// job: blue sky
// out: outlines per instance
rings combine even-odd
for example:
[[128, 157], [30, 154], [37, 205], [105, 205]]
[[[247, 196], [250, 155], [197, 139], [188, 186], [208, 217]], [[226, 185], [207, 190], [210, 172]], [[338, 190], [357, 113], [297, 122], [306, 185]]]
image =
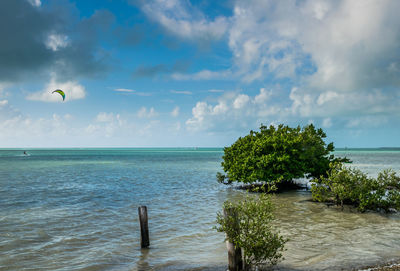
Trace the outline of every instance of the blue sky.
[[[400, 8], [400, 1], [330, 0], [277, 1], [257, 0], [240, 1], [182, 0], [103, 0], [93, 1], [1, 0], [0, 8], [0, 147], [217, 147], [228, 146], [241, 136], [264, 125], [283, 123], [292, 126], [313, 124], [324, 129], [336, 147], [399, 147], [400, 129], [400, 20], [397, 13]], [[59, 95], [50, 93], [59, 87], [67, 93], [64, 103]]]

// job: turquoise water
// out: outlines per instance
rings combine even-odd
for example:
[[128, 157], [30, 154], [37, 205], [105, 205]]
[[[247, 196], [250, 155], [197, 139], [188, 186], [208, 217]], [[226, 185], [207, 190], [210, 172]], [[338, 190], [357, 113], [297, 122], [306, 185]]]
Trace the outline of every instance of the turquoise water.
[[[224, 235], [214, 230], [216, 213], [226, 199], [239, 199], [244, 196], [244, 192], [218, 184], [215, 179], [216, 172], [220, 170], [222, 149], [181, 149], [28, 149], [25, 156], [22, 149], [0, 149], [0, 270], [177, 270], [198, 269], [225, 270], [226, 254]], [[335, 270], [342, 266], [354, 267], [400, 258], [400, 219], [398, 215], [385, 215], [373, 213], [359, 214], [350, 210], [342, 212], [324, 205], [309, 202], [309, 191], [300, 191], [279, 195], [274, 199], [280, 206], [277, 224], [284, 234], [292, 239], [287, 245], [286, 260], [278, 266], [283, 270]], [[354, 161], [353, 165], [373, 175], [382, 169], [390, 167], [400, 172], [400, 150], [340, 150], [335, 153], [341, 156], [346, 155]], [[148, 206], [151, 249], [141, 251], [137, 208], [141, 205]]]

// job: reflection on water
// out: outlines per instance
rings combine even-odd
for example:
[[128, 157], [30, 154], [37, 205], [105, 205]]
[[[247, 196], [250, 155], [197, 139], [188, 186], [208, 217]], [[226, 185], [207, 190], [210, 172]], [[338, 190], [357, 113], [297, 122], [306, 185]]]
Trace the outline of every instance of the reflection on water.
[[149, 249], [147, 248], [143, 248], [142, 250], [141, 248], [141, 253], [138, 261], [137, 262], [137, 267], [138, 271], [146, 271], [151, 269], [149, 262], [148, 264]]

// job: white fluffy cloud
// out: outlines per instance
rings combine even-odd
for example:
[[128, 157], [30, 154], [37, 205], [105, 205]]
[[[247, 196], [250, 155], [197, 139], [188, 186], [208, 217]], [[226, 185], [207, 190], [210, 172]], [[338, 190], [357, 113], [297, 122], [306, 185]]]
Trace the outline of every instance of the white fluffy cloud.
[[128, 127], [132, 127], [134, 126], [123, 119], [120, 114], [116, 114], [111, 112], [107, 113], [108, 112], [101, 112], [97, 114], [95, 119], [95, 123], [92, 123], [86, 126], [85, 131], [87, 135], [91, 136], [111, 138], [112, 137], [123, 131], [129, 130]]
[[127, 93], [134, 92], [136, 91], [132, 89], [120, 88], [116, 88], [118, 89], [114, 89], [114, 91], [119, 92], [126, 92]]
[[[87, 147], [112, 146], [125, 147], [130, 146], [134, 147], [143, 146], [178, 146], [180, 142], [178, 138], [185, 131], [181, 129], [181, 123], [176, 119], [162, 122], [156, 118], [148, 119], [138, 119], [129, 114], [124, 115], [120, 113], [110, 112], [100, 112], [90, 120], [84, 120], [79, 116], [67, 113], [65, 114], [51, 114], [45, 117], [35, 117], [27, 115], [16, 109], [7, 102], [0, 104], [0, 147], [17, 147], [21, 148], [32, 147]], [[147, 113], [155, 111], [150, 110], [146, 110]]]
[[165, 1], [163, 0], [149, 0], [143, 2], [142, 9], [147, 16], [164, 27], [168, 31], [174, 35], [186, 39], [212, 40], [221, 38], [225, 33], [228, 26], [227, 18], [223, 17], [223, 16], [210, 20], [199, 10], [192, 6], [188, 1], [172, 0]]
[[283, 114], [285, 114], [285, 109], [279, 107], [268, 100], [272, 93], [262, 88], [259, 93], [253, 97], [240, 93], [227, 93], [221, 96], [216, 104], [210, 104], [204, 101], [198, 102], [192, 110], [192, 117], [185, 122], [189, 130], [198, 131], [204, 130], [217, 131], [227, 129], [239, 130], [257, 127], [262, 123], [270, 123], [278, 118]]
[[326, 118], [324, 119], [323, 119], [322, 123], [322, 127], [327, 128], [328, 128], [332, 126], [332, 122], [331, 118]]
[[241, 93], [227, 93], [221, 96], [216, 103], [200, 101], [192, 108], [192, 117], [186, 121], [187, 129], [194, 131], [221, 132], [226, 131], [247, 131], [251, 129], [257, 129], [261, 123], [266, 124], [283, 123], [295, 125], [310, 123], [310, 121], [318, 126], [325, 128], [341, 128], [349, 129], [372, 128], [384, 125], [391, 120], [396, 121], [400, 116], [400, 109], [398, 105], [400, 101], [400, 91], [389, 93], [376, 89], [370, 92], [339, 92], [335, 91], [317, 92], [301, 88], [293, 88], [287, 97], [285, 92], [277, 90], [275, 92], [261, 88], [259, 93], [253, 96]]
[[115, 88], [117, 89], [113, 89], [113, 91], [123, 94], [131, 94], [139, 96], [151, 96], [154, 94], [147, 92], [140, 92], [133, 89], [123, 88]]
[[272, 91], [268, 91], [264, 88], [261, 88], [260, 90], [260, 94], [256, 95], [254, 99], [254, 102], [258, 104], [262, 104], [266, 102], [271, 96], [272, 95]]
[[152, 107], [148, 109], [145, 107], [141, 107], [137, 113], [137, 116], [140, 118], [153, 118], [157, 116], [158, 116], [158, 114], [153, 107]]
[[293, 88], [289, 96], [292, 101], [292, 105], [291, 110], [294, 115], [299, 115], [303, 117], [320, 117], [349, 116], [370, 115], [374, 115], [378, 114], [383, 115], [400, 115], [400, 109], [398, 105], [400, 101], [400, 90], [393, 92], [385, 92], [381, 90], [375, 89], [368, 92], [334, 92], [336, 91], [318, 92], [312, 91], [300, 88]]
[[233, 108], [235, 109], [239, 109], [243, 108], [248, 104], [250, 100], [249, 96], [248, 96], [244, 94], [240, 94], [234, 99], [233, 104]]
[[68, 38], [66, 35], [54, 34], [50, 34], [47, 39], [45, 43], [46, 47], [54, 51], [58, 51], [61, 48], [65, 48], [69, 43]]
[[[54, 114], [49, 117], [43, 118], [34, 118], [24, 115], [17, 110], [13, 109], [12, 107], [8, 108], [14, 110], [5, 115], [1, 114], [1, 106], [0, 109], [0, 129], [1, 130], [0, 137], [1, 146], [19, 147], [32, 146], [59, 146], [60, 140], [69, 138], [74, 135], [76, 136], [79, 131], [72, 127], [73, 120], [69, 114], [64, 115]], [[68, 144], [73, 143], [68, 141]]]
[[232, 25], [229, 31], [229, 45], [233, 53], [236, 67], [245, 80], [251, 81], [264, 78], [271, 73], [277, 78], [303, 76], [310, 86], [320, 89], [350, 90], [388, 85], [400, 86], [399, 71], [399, 64], [400, 53], [398, 49], [400, 42], [400, 22], [397, 18], [396, 10], [400, 10], [400, 2], [396, 1], [331, 0], [285, 1], [271, 1], [252, 0], [236, 2], [232, 19]]
[[[227, 42], [233, 56], [232, 68], [225, 70], [204, 70], [191, 74], [174, 73], [171, 77], [178, 80], [205, 80], [238, 77], [247, 82], [264, 79], [271, 76], [276, 79], [284, 78], [299, 79], [308, 87], [322, 91], [327, 90], [349, 91], [362, 90], [367, 91], [372, 88], [390, 86], [400, 86], [400, 53], [398, 49], [400, 44], [400, 23], [397, 13], [400, 8], [400, 1], [330, 0], [281, 1], [250, 0], [235, 2], [232, 16], [223, 20], [228, 23], [222, 28], [227, 31]], [[199, 33], [203, 31], [195, 31], [192, 26], [194, 22], [188, 10], [196, 10], [187, 1], [166, 1], [152, 1], [145, 5], [148, 15], [159, 18], [158, 22], [167, 27], [168, 23], [161, 21], [163, 17], [183, 18], [187, 25], [187, 32], [172, 24], [170, 28], [187, 37], [193, 37], [194, 32]], [[213, 20], [209, 20], [203, 25], [211, 25]], [[208, 20], [204, 15], [202, 20]]]
[[120, 116], [118, 113], [115, 117], [114, 114], [112, 113], [101, 112], [97, 115], [96, 120], [98, 122], [110, 122], [114, 121], [115, 118], [118, 120], [120, 117]]
[[7, 92], [4, 90], [9, 86], [10, 86], [9, 84], [0, 82], [0, 98], [2, 98], [7, 96]]
[[255, 98], [240, 94], [230, 101], [222, 98], [215, 106], [200, 100], [192, 111], [192, 118], [187, 121], [187, 125], [193, 128], [197, 125], [211, 130], [219, 126], [214, 123], [235, 119], [239, 126], [241, 117], [245, 122], [249, 115], [273, 115], [279, 111], [282, 118], [297, 117], [299, 121], [309, 118], [317, 119], [319, 124], [327, 128], [342, 122], [347, 127], [356, 127], [360, 123], [377, 123], [379, 119], [384, 123], [389, 117], [400, 116], [400, 49], [400, 23], [397, 12], [400, 8], [400, 1], [330, 0], [281, 1], [259, 0], [234, 1], [232, 16], [228, 18], [227, 43], [232, 53], [232, 66], [224, 70], [203, 70], [190, 74], [175, 73], [171, 77], [177, 80], [208, 80], [238, 78], [245, 82], [270, 81], [273, 85], [283, 79], [295, 82], [285, 95], [281, 96], [275, 105], [279, 110], [270, 107], [260, 108], [254, 107], [255, 103], [262, 106], [269, 97], [270, 93], [261, 91]]
[[31, 5], [36, 7], [40, 7], [42, 3], [41, 4], [41, 0], [28, 0], [28, 1]]
[[[330, 0], [282, 1], [249, 0], [234, 2], [232, 17], [218, 17], [221, 23], [216, 29], [227, 31], [227, 42], [232, 54], [232, 66], [225, 70], [202, 70], [191, 74], [175, 73], [171, 77], [177, 80], [207, 80], [237, 78], [247, 82], [271, 78], [278, 81], [283, 78], [288, 78], [297, 82], [297, 90], [291, 92], [288, 98], [293, 102], [292, 111], [301, 115], [322, 117], [347, 114], [393, 113], [394, 105], [399, 99], [397, 90], [400, 86], [400, 23], [397, 13], [400, 8], [400, 1]], [[201, 35], [211, 29], [206, 27], [196, 31], [195, 25], [212, 26], [217, 21], [208, 18], [200, 11], [187, 2], [177, 0], [167, 1], [147, 1], [143, 8], [147, 14], [176, 35], [185, 38], [196, 38], [195, 32]], [[245, 95], [237, 98], [233, 108], [237, 109], [243, 106], [246, 101]], [[200, 102], [195, 112], [197, 114], [207, 107]], [[193, 15], [188, 11], [195, 11]]]
[[75, 81], [61, 82], [57, 82], [53, 77], [50, 82], [47, 84], [43, 90], [29, 94], [26, 99], [30, 100], [48, 102], [59, 102], [63, 100], [58, 93], [52, 93], [54, 90], [59, 89], [63, 90], [65, 94], [65, 102], [81, 99], [85, 98], [86, 94], [85, 87], [81, 85]]
[[375, 116], [365, 116], [352, 118], [348, 120], [345, 126], [347, 128], [353, 128], [372, 127], [379, 127], [379, 126], [388, 122], [388, 117], [384, 116], [377, 115]]

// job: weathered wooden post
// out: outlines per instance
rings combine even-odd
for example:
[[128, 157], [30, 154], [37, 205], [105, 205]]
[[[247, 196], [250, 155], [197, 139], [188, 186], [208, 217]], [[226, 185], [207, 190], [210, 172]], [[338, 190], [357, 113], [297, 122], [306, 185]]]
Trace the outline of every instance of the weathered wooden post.
[[150, 246], [149, 234], [148, 223], [147, 207], [145, 206], [139, 206], [138, 209], [139, 218], [141, 234], [141, 248], [146, 248]]
[[[228, 236], [227, 235], [228, 239], [226, 242], [226, 244], [228, 252], [228, 270], [231, 271], [239, 271], [243, 270], [243, 264], [241, 248], [235, 248], [235, 246], [231, 241], [230, 237]], [[234, 208], [230, 208], [228, 209], [224, 209], [224, 216], [226, 220], [229, 216], [230, 217], [234, 220], [234, 227], [236, 231], [239, 231], [239, 225], [237, 219], [237, 213], [235, 209]]]

